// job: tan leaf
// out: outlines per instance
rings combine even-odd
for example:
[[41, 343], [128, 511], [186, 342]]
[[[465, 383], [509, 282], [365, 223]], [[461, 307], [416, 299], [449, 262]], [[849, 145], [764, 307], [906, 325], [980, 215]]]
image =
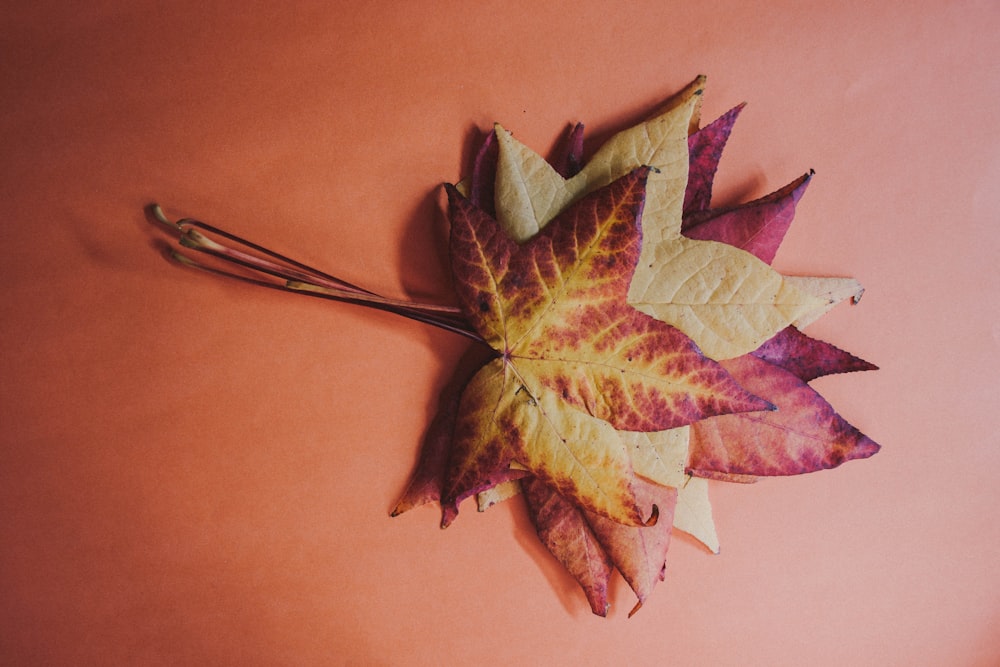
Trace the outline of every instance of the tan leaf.
[[687, 137], [693, 113], [699, 103], [704, 79], [700, 77], [681, 94], [675, 97], [662, 112], [645, 122], [616, 134], [598, 150], [581, 171], [570, 179], [565, 179], [542, 157], [518, 141], [500, 125], [495, 127], [499, 145], [499, 158], [495, 185], [497, 218], [511, 237], [520, 243], [529, 239], [571, 203], [584, 195], [610, 183], [641, 166], [653, 167], [655, 171], [649, 174], [643, 220], [643, 231], [647, 238], [673, 237], [680, 234], [681, 212], [688, 171]]
[[704, 354], [715, 359], [727, 359], [750, 352], [796, 319], [821, 307], [824, 301], [797, 288], [766, 264], [749, 253], [723, 243], [692, 240], [680, 236], [661, 242], [654, 247], [652, 264], [640, 264], [637, 268], [629, 291], [629, 302], [641, 311], [676, 327], [695, 340]]
[[864, 289], [860, 282], [853, 278], [839, 277], [811, 277], [785, 276], [785, 281], [803, 292], [811, 295], [820, 300], [820, 304], [815, 308], [805, 312], [792, 323], [799, 329], [804, 328], [818, 319], [843, 301], [850, 299], [852, 303], [857, 303], [864, 293]]
[[521, 488], [519, 480], [510, 480], [496, 485], [478, 493], [476, 498], [477, 502], [478, 511], [482, 512], [521, 493]]
[[720, 546], [708, 493], [708, 480], [694, 477], [687, 477], [686, 482], [678, 488], [678, 499], [674, 515], [674, 528], [689, 534], [707, 547], [712, 552], [718, 555]]

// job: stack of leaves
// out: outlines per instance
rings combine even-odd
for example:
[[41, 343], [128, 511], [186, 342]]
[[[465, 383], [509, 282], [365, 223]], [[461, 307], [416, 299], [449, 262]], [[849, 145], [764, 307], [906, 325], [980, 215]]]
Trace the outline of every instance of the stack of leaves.
[[582, 124], [571, 129], [564, 156], [550, 164], [498, 125], [486, 139], [465, 182], [448, 189], [453, 277], [463, 315], [486, 345], [472, 348], [443, 394], [413, 478], [392, 515], [435, 500], [443, 507], [443, 527], [454, 521], [462, 500], [477, 494], [480, 510], [520, 492], [543, 543], [581, 585], [595, 614], [606, 615], [609, 576], [617, 568], [638, 598], [634, 614], [662, 578], [673, 526], [719, 552], [707, 491], [707, 479], [749, 483], [758, 477], [812, 472], [873, 455], [879, 446], [841, 418], [807, 382], [826, 374], [873, 369], [872, 365], [799, 331], [841, 301], [860, 297], [861, 287], [854, 279], [785, 277], [769, 267], [812, 175], [806, 174], [774, 193], [738, 207], [709, 208], [715, 169], [741, 105], [702, 129], [698, 122], [704, 78], [698, 78], [649, 120], [615, 135], [584, 163]]
[[719, 552], [708, 496], [708, 480], [748, 483], [759, 477], [813, 472], [874, 454], [879, 446], [840, 417], [807, 383], [826, 374], [873, 369], [872, 365], [799, 331], [839, 302], [860, 297], [861, 287], [854, 279], [782, 276], [770, 266], [812, 173], [765, 197], [730, 209], [709, 207], [716, 166], [742, 105], [700, 129], [700, 103], [704, 80], [699, 77], [644, 123], [617, 133], [584, 163], [582, 124], [571, 129], [564, 154], [550, 164], [497, 125], [477, 154], [469, 179], [448, 189], [453, 279], [460, 307], [421, 304], [380, 296], [194, 219], [170, 222], [156, 206], [152, 215], [178, 235], [181, 245], [222, 261], [206, 264], [173, 250], [171, 254], [183, 263], [273, 288], [381, 308], [464, 335], [475, 341], [440, 397], [439, 410], [426, 435], [418, 466], [393, 516], [429, 502], [440, 502], [445, 527], [456, 519], [462, 501], [475, 495], [481, 510], [520, 492], [542, 542], [582, 586], [594, 614], [607, 615], [609, 578], [616, 568], [638, 597], [635, 613], [663, 577], [671, 530], [675, 527]]

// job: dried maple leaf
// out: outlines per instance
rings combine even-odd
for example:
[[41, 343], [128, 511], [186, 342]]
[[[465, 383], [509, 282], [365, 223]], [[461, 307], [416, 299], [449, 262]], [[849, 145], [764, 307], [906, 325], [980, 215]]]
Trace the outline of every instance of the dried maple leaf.
[[529, 515], [532, 519], [541, 542], [560, 562], [583, 589], [594, 614], [606, 616], [609, 605], [607, 595], [609, 581], [613, 568], [609, 557], [583, 515], [574, 504], [537, 479], [528, 477], [521, 482]]
[[550, 487], [533, 478], [521, 479], [529, 514], [543, 543], [577, 581], [586, 594], [593, 613], [603, 616], [608, 612], [607, 588], [613, 565], [622, 575], [639, 600], [629, 615], [634, 614], [648, 597], [658, 581], [663, 580], [677, 494], [676, 489], [640, 481], [635, 485], [642, 500], [659, 508], [661, 518], [654, 526], [634, 526], [624, 525], [600, 515], [582, 510]]
[[[721, 150], [742, 105], [704, 129], [695, 131], [689, 138], [691, 173], [685, 198], [685, 215], [681, 230], [693, 240], [722, 242], [749, 252], [766, 264], [770, 263], [794, 215], [795, 206], [810, 181], [811, 172], [778, 191], [756, 201], [726, 209], [708, 209], [712, 180]], [[683, 468], [688, 456], [687, 440], [689, 429], [675, 429], [670, 431], [645, 433], [619, 433], [632, 453], [635, 473], [680, 490], [674, 519], [675, 525], [692, 533], [713, 551], [719, 550], [704, 480], [690, 477]], [[505, 135], [501, 127], [499, 159], [502, 168], [490, 166], [492, 172], [518, 174], [528, 198], [540, 196], [544, 199], [548, 186], [542, 188], [542, 194], [533, 191], [530, 174], [542, 174], [541, 183], [556, 182], [532, 153]], [[820, 315], [845, 296], [856, 294], [860, 286], [848, 279], [781, 278], [785, 281], [806, 288], [799, 291], [818, 297], [799, 311], [799, 320]], [[821, 342], [811, 340], [790, 327], [777, 334], [754, 354], [786, 354], [794, 342], [799, 342], [800, 359], [809, 358], [812, 372], [819, 372], [825, 356], [828, 362], [834, 357], [821, 354]], [[569, 152], [564, 160], [571, 168], [555, 164], [553, 171], [569, 177], [580, 160], [579, 152], [581, 125], [574, 128]], [[701, 474], [712, 478], [738, 482], [755, 481], [756, 475], [720, 470], [700, 470]], [[502, 169], [505, 145], [509, 154], [531, 163], [531, 167]], [[485, 505], [511, 495], [513, 485], [508, 485], [502, 492], [480, 500]], [[549, 540], [547, 544], [563, 562], [568, 556]], [[627, 562], [629, 550], [611, 556], [613, 562]], [[537, 216], [533, 206], [530, 213], [544, 225], [544, 216]], [[545, 519], [535, 517], [536, 524], [544, 525]], [[506, 202], [501, 199], [500, 210], [501, 215]], [[730, 415], [733, 419], [752, 415]], [[824, 352], [837, 350], [830, 345]], [[642, 528], [628, 528], [641, 533]]]
[[758, 200], [737, 206], [718, 209], [710, 209], [685, 215], [682, 224], [682, 233], [689, 239], [719, 241], [748, 252], [767, 264], [772, 262], [776, 251], [794, 217], [795, 206], [807, 188], [813, 172], [809, 172], [782, 188]]
[[591, 512], [584, 512], [586, 519], [593, 530], [597, 540], [603, 547], [638, 599], [637, 603], [629, 615], [634, 614], [650, 595], [657, 582], [665, 577], [666, 557], [669, 546], [677, 495], [677, 489], [641, 481], [635, 486], [642, 500], [658, 507], [662, 523], [652, 526], [627, 526]]
[[806, 382], [826, 375], [862, 371], [877, 370], [877, 366], [855, 356], [828, 343], [809, 337], [794, 327], [788, 327], [754, 351], [752, 355], [780, 367]]
[[[794, 207], [803, 192], [811, 174], [760, 200], [729, 209], [708, 209], [712, 179], [724, 143], [741, 106], [707, 127], [696, 131], [688, 139], [691, 169], [685, 201], [695, 203], [687, 206], [682, 229], [696, 240], [718, 241], [740, 246], [766, 263], [771, 261], [794, 214]], [[688, 456], [688, 428], [680, 428], [667, 431], [618, 433], [631, 454], [634, 473], [678, 490], [674, 522], [677, 527], [693, 534], [714, 552], [718, 552], [718, 540], [712, 519], [705, 481], [686, 474], [684, 469]], [[492, 150], [497, 135], [493, 132], [487, 139], [474, 165], [470, 199], [489, 202], [490, 175], [497, 173], [498, 151]], [[565, 155], [555, 161], [553, 170], [567, 178], [580, 169], [582, 125], [573, 128]], [[480, 510], [509, 496], [519, 488], [514, 481], [488, 489], [479, 495]], [[547, 521], [556, 520], [561, 524], [568, 520], [551, 509], [556, 506], [579, 512], [563, 498], [558, 505], [549, 505], [544, 517], [534, 516], [534, 506], [529, 503], [529, 511], [537, 525], [544, 528]], [[844, 279], [795, 279], [786, 280], [807, 281], [813, 292], [843, 290]], [[703, 469], [700, 474], [728, 481], [748, 482], [757, 478], [753, 475]], [[786, 328], [755, 353], [764, 354], [791, 340], [793, 334]], [[569, 558], [551, 539], [551, 532], [545, 541], [563, 563]], [[627, 550], [619, 545], [619, 551], [611, 560], [627, 562]], [[830, 307], [836, 300], [828, 298], [814, 312]], [[593, 585], [584, 580], [581, 584], [587, 591]], [[517, 153], [525, 155], [526, 148], [518, 148]], [[800, 339], [812, 340], [799, 333]]]
[[746, 392], [679, 331], [637, 311], [624, 301], [641, 246], [640, 222], [649, 170], [641, 167], [573, 203], [540, 232], [519, 246], [493, 219], [451, 187], [449, 193], [452, 234], [451, 250], [456, 288], [463, 311], [482, 338], [500, 355], [475, 374], [464, 390], [455, 429], [453, 450], [442, 493], [442, 504], [454, 507], [465, 497], [493, 485], [496, 472], [516, 462], [585, 509], [631, 525], [644, 525], [651, 509], [637, 505], [629, 456], [615, 430], [662, 430], [691, 423], [710, 415], [767, 409], [771, 406]]
[[[442, 479], [450, 456], [455, 422], [458, 412], [462, 391], [474, 374], [493, 358], [492, 350], [482, 345], [474, 345], [468, 349], [461, 359], [449, 382], [442, 391], [438, 403], [438, 410], [425, 435], [418, 464], [403, 495], [391, 512], [391, 516], [397, 516], [415, 507], [431, 502], [440, 502]], [[515, 471], [509, 471], [506, 476], [513, 479], [524, 475]], [[507, 481], [504, 474], [497, 474], [497, 485]]]
[[696, 475], [707, 472], [760, 476], [800, 474], [835, 467], [848, 460], [866, 458], [876, 453], [879, 446], [840, 417], [826, 401], [794, 373], [752, 355], [744, 356], [721, 363], [746, 387], [775, 403], [779, 409], [768, 414], [758, 413], [751, 417], [734, 415], [705, 419], [692, 426], [688, 471]]
[[703, 77], [699, 77], [645, 122], [614, 135], [587, 163], [583, 159], [583, 125], [574, 125], [552, 166], [497, 125], [475, 157], [470, 179], [449, 190], [453, 271], [461, 309], [385, 298], [193, 219], [171, 223], [155, 208], [154, 217], [178, 232], [182, 245], [222, 260], [224, 269], [174, 253], [182, 262], [273, 288], [381, 308], [485, 342], [470, 349], [443, 394], [411, 482], [392, 515], [433, 500], [442, 503], [444, 526], [454, 519], [463, 498], [479, 492], [480, 509], [523, 489], [526, 505], [542, 541], [582, 586], [595, 614], [607, 613], [607, 584], [613, 568], [623, 574], [642, 605], [663, 575], [671, 528], [684, 529], [716, 553], [719, 549], [705, 479], [750, 483], [760, 475], [800, 474], [873, 455], [879, 446], [845, 421], [806, 382], [822, 375], [875, 368], [856, 357], [797, 331], [844, 299], [858, 300], [863, 290], [852, 278], [784, 277], [769, 268], [812, 173], [765, 197], [736, 207], [711, 209], [711, 191], [720, 156], [742, 104], [704, 128], [698, 128]]

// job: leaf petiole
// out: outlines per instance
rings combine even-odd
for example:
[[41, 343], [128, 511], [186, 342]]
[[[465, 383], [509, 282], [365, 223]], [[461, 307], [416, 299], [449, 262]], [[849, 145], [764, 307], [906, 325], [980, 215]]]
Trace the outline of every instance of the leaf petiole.
[[393, 313], [447, 330], [477, 341], [484, 341], [463, 316], [459, 307], [422, 303], [384, 297], [368, 290], [340, 279], [221, 229], [194, 219], [186, 218], [171, 222], [159, 205], [153, 204], [150, 209], [152, 216], [176, 235], [182, 247], [209, 255], [225, 263], [223, 268], [205, 264], [174, 249], [169, 254], [182, 265], [234, 278], [260, 286], [361, 305]]

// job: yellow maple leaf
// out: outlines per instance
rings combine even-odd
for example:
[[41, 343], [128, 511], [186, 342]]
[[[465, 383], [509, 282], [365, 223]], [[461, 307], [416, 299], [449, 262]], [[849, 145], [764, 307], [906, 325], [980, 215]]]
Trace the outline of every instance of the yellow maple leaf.
[[743, 391], [679, 331], [626, 305], [625, 298], [640, 248], [638, 217], [643, 205], [648, 168], [640, 168], [574, 203], [551, 225], [521, 245], [512, 241], [496, 222], [451, 187], [449, 193], [452, 228], [451, 246], [457, 293], [465, 315], [498, 356], [478, 371], [463, 391], [454, 433], [454, 448], [442, 494], [442, 503], [455, 508], [462, 498], [491, 486], [497, 474], [515, 461], [586, 509], [624, 523], [643, 524], [649, 509], [636, 507], [629, 456], [615, 429], [660, 430], [688, 424], [711, 415], [770, 408], [769, 404]]

